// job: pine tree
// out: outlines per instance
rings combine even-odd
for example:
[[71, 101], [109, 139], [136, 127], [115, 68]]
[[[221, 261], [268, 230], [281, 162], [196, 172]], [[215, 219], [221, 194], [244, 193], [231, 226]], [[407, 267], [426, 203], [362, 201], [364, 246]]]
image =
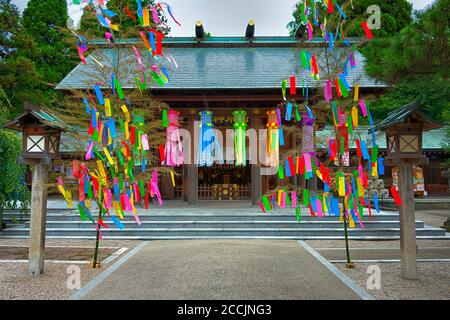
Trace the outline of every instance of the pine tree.
[[65, 0], [48, 0], [44, 1], [38, 0], [30, 0], [27, 5], [23, 13], [23, 26], [25, 31], [32, 37], [36, 44], [37, 48], [37, 54], [34, 60], [38, 71], [42, 74], [44, 81], [52, 84], [56, 84], [61, 81], [76, 64], [75, 53], [68, 42], [68, 34], [64, 32], [68, 18], [67, 9], [67, 5]]

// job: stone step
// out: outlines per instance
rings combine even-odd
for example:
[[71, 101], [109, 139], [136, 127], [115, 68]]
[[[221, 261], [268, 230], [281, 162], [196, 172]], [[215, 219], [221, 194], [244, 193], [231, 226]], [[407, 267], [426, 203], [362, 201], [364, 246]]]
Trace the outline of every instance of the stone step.
[[[139, 213], [139, 218], [141, 222], [148, 221], [264, 221], [296, 221], [296, 217], [294, 213], [267, 214], [259, 213], [223, 214], [225, 213], [210, 214], [186, 214], [174, 212], [154, 213], [149, 213]], [[80, 215], [77, 213], [64, 214], [47, 214], [47, 222], [56, 221], [81, 221]], [[368, 214], [364, 214], [363, 221], [394, 221], [398, 222], [399, 218], [398, 214], [373, 214], [371, 219]], [[322, 217], [322, 218], [309, 216], [309, 213], [303, 212], [302, 217], [302, 221], [339, 221], [339, 217], [331, 216]], [[135, 220], [132, 214], [126, 214], [124, 217], [125, 221], [135, 221]], [[12, 221], [10, 218], [5, 216], [5, 221]]]
[[[103, 229], [102, 233], [104, 237], [136, 237], [140, 239], [150, 239], [154, 237], [166, 238], [175, 237], [234, 237], [238, 238], [243, 237], [293, 237], [297, 238], [308, 237], [342, 237], [344, 234], [344, 228], [242, 228], [139, 228], [126, 230], [110, 229]], [[96, 234], [96, 229], [92, 227], [91, 229], [66, 228], [47, 228], [47, 237], [65, 237], [69, 238], [86, 237], [90, 237], [94, 238]], [[390, 238], [399, 236], [399, 228], [394, 228], [360, 229], [356, 228], [354, 229], [349, 229], [349, 235], [356, 237]], [[417, 236], [438, 237], [446, 237], [445, 230], [436, 228], [420, 228], [416, 230]], [[19, 227], [5, 230], [3, 237], [18, 236], [27, 236], [29, 232], [28, 228]]]
[[[295, 221], [232, 221], [224, 220], [226, 221], [142, 221], [140, 226], [134, 221], [125, 221], [121, 223], [125, 226], [125, 230], [147, 228], [217, 228], [221, 229], [236, 228], [311, 228], [338, 228], [342, 227], [342, 222], [336, 221], [321, 220], [315, 221], [304, 221], [299, 223]], [[92, 228], [93, 224], [89, 221], [51, 221], [46, 224], [48, 229], [59, 228], [76, 228], [81, 229]], [[366, 221], [362, 223], [366, 229], [385, 228], [398, 228], [399, 224], [398, 221]], [[104, 221], [109, 228], [113, 229], [117, 228], [113, 222], [108, 221]], [[424, 222], [420, 221], [416, 221], [416, 229], [424, 228]], [[24, 224], [27, 226], [30, 224]]]

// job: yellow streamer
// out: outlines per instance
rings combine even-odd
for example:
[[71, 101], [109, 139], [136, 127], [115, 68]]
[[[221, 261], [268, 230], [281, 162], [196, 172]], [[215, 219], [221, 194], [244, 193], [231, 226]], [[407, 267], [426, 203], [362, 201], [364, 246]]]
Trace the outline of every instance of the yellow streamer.
[[354, 92], [354, 100], [356, 103], [359, 99], [359, 83], [357, 82], [355, 83]]
[[108, 98], [104, 98], [105, 104], [105, 112], [106, 116], [110, 117], [112, 115], [111, 112], [111, 108], [110, 99]]
[[110, 165], [114, 165], [114, 162], [109, 152], [106, 148], [103, 148], [104, 153]]
[[130, 114], [126, 105], [122, 105], [121, 108], [124, 113], [126, 118], [126, 122], [130, 122]]
[[174, 174], [172, 170], [170, 170], [170, 173], [173, 187], [175, 187], [175, 181]]

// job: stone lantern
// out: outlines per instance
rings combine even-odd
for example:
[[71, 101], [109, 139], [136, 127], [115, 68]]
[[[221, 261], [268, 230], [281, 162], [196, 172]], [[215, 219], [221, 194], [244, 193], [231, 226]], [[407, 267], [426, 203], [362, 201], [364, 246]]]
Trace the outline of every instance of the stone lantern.
[[51, 114], [26, 103], [24, 107], [25, 112], [12, 121], [4, 125], [4, 127], [10, 129], [22, 132], [23, 138], [23, 159], [26, 164], [32, 165], [32, 189], [31, 210], [30, 233], [29, 258], [29, 275], [42, 275], [44, 268], [45, 238], [47, 199], [47, 190], [48, 168], [52, 160], [59, 158], [59, 150], [61, 131], [65, 130], [65, 125], [63, 121]]
[[398, 167], [399, 193], [402, 200], [402, 204], [399, 208], [400, 228], [400, 238], [402, 277], [408, 279], [417, 279], [415, 214], [414, 207], [414, 195], [412, 173], [412, 165], [427, 164], [428, 160], [422, 152], [422, 132], [441, 127], [440, 124], [432, 122], [420, 109], [420, 104], [417, 102], [413, 102], [405, 106], [390, 112], [385, 119], [376, 126], [376, 130], [383, 130], [386, 132], [387, 146], [387, 156], [384, 164]]

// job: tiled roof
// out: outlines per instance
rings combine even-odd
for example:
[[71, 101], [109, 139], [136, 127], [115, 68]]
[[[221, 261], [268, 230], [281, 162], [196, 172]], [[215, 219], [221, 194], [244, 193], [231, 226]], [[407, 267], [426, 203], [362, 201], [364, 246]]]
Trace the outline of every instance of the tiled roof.
[[375, 126], [376, 130], [384, 130], [389, 127], [400, 123], [404, 122], [406, 118], [407, 118], [415, 113], [423, 118], [423, 124], [424, 122], [423, 129], [424, 131], [433, 129], [441, 127], [441, 125], [437, 123], [432, 122], [430, 118], [424, 113], [420, 110], [421, 106], [419, 102], [414, 101], [406, 105], [396, 109], [388, 113], [388, 116], [382, 121]]
[[[304, 79], [310, 87], [320, 87], [324, 85], [319, 81], [313, 81], [310, 73], [301, 67], [300, 52], [303, 48], [293, 45], [287, 37], [284, 42], [290, 46], [284, 46], [282, 39], [267, 41], [268, 46], [261, 46], [261, 41], [253, 46], [241, 46], [235, 41], [231, 46], [224, 42], [222, 47], [215, 41], [211, 47], [202, 43], [198, 45], [180, 41], [186, 46], [174, 47], [167, 47], [168, 54], [173, 56], [178, 65], [177, 69], [164, 58], [160, 58], [163, 66], [167, 68], [170, 78], [170, 83], [161, 88], [165, 90], [172, 89], [273, 89], [281, 87], [281, 81], [295, 74], [299, 80]], [[134, 88], [138, 65], [134, 52], [127, 48], [121, 48], [118, 56], [115, 49], [105, 48], [100, 48], [90, 54], [102, 64], [103, 68], [98, 65], [93, 59], [86, 57], [87, 65], [80, 64], [66, 76], [56, 88], [63, 90], [91, 88], [94, 83], [99, 82], [107, 83], [109, 75], [112, 71], [112, 66], [117, 65], [117, 58], [121, 59], [119, 74], [121, 74], [121, 83], [123, 88]], [[366, 75], [364, 69], [364, 57], [357, 51], [356, 56], [356, 69], [349, 70], [348, 83], [352, 86], [357, 79], [361, 88], [374, 88], [387, 87], [384, 83], [378, 82]], [[324, 58], [324, 48], [313, 46], [307, 49], [318, 57], [319, 65]], [[152, 61], [150, 55], [146, 50], [140, 48], [140, 53], [144, 66], [152, 66]], [[158, 88], [157, 84], [152, 81], [148, 88]], [[334, 48], [342, 53], [344, 48]], [[172, 44], [177, 42], [173, 39]]]

